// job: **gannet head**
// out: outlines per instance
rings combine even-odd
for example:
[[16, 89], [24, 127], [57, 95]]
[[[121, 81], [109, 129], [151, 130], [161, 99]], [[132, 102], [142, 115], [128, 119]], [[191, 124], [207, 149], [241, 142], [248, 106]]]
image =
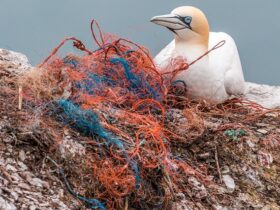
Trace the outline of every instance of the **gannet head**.
[[175, 34], [175, 40], [180, 41], [184, 41], [193, 42], [198, 44], [202, 44], [208, 46], [209, 36], [209, 26], [208, 21], [206, 17], [202, 11], [197, 8], [189, 6], [182, 6], [184, 7], [179, 7], [173, 10], [170, 14], [152, 17], [151, 22], [159, 25], [164, 26]]

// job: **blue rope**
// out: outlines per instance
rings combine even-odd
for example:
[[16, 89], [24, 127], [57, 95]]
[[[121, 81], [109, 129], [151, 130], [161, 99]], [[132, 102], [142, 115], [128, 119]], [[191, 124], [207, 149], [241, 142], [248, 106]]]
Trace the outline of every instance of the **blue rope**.
[[70, 121], [74, 122], [75, 127], [86, 135], [97, 135], [107, 141], [107, 144], [111, 144], [116, 145], [119, 149], [123, 150], [125, 149], [123, 143], [118, 139], [114, 137], [104, 129], [102, 127], [100, 124], [97, 114], [90, 110], [82, 110], [77, 106], [72, 103], [73, 102], [66, 100], [62, 99], [58, 101], [58, 105], [63, 109], [67, 117], [67, 120]]
[[[113, 64], [120, 64], [123, 66], [126, 78], [130, 83], [132, 89], [135, 89], [135, 93], [139, 92], [140, 89], [144, 89], [146, 87], [149, 91], [152, 96], [152, 98], [156, 100], [160, 100], [159, 95], [147, 82], [148, 81], [144, 81], [144, 86], [142, 80], [135, 74], [132, 73], [131, 68], [129, 64], [125, 59], [121, 58], [113, 58], [109, 61]], [[142, 78], [144, 78], [144, 75], [142, 75]]]
[[136, 188], [137, 189], [141, 188], [140, 187], [141, 182], [141, 178], [139, 168], [137, 162], [134, 160], [130, 160], [130, 165], [135, 174]]
[[71, 186], [67, 178], [66, 177], [64, 172], [63, 169], [59, 169], [59, 173], [60, 173], [63, 179], [65, 185], [70, 194], [74, 196], [76, 198], [84, 202], [88, 205], [89, 208], [94, 209], [98, 209], [106, 210], [106, 209], [103, 203], [96, 199], [83, 197], [83, 196], [75, 192], [74, 191]]
[[[162, 98], [159, 93], [161, 91], [156, 91], [146, 80], [145, 82], [144, 72], [139, 76], [133, 73], [131, 69], [132, 69], [128, 62], [128, 61], [123, 58], [113, 58], [109, 60], [113, 64], [120, 64], [123, 66], [126, 79], [129, 81], [131, 87], [127, 88], [132, 91], [136, 94], [140, 92], [139, 90], [145, 90], [144, 89], [148, 90], [148, 95], [149, 95], [154, 99], [160, 101]], [[102, 90], [104, 86], [115, 86], [119, 83], [120, 86], [123, 81], [114, 81], [103, 75], [103, 76], [98, 75], [94, 73], [84, 70], [82, 71], [87, 72], [87, 78], [81, 81], [76, 83], [76, 86], [78, 89], [86, 91], [89, 94], [94, 95], [98, 92], [95, 91], [100, 91], [99, 95], [100, 94], [102, 94]], [[67, 57], [63, 60], [65, 62], [64, 63], [74, 68], [82, 67], [79, 62], [75, 58]], [[142, 98], [147, 97], [147, 95], [142, 91]], [[134, 51], [129, 51], [125, 53], [133, 52]], [[159, 85], [157, 89], [160, 89]]]
[[129, 81], [132, 88], [136, 88], [138, 89], [142, 88], [142, 83], [140, 79], [134, 74], [131, 72], [131, 68], [126, 60], [122, 58], [113, 58], [109, 60], [112, 64], [116, 64], [118, 63], [122, 64], [122, 67], [123, 65], [125, 71], [125, 75], [128, 81]]
[[[96, 135], [106, 140], [106, 145], [114, 145], [121, 149], [131, 168], [135, 174], [136, 188], [139, 189], [141, 182], [141, 177], [138, 165], [135, 160], [130, 160], [126, 152], [125, 151], [125, 147], [122, 141], [116, 138], [111, 134], [106, 131], [101, 125], [97, 114], [90, 110], [81, 110], [79, 106], [68, 100], [62, 99], [58, 101], [58, 104], [63, 110], [66, 117], [63, 119], [74, 124], [72, 125], [81, 132], [86, 135]], [[106, 76], [101, 76], [88, 71], [87, 73], [88, 77], [85, 79], [75, 84], [78, 89], [86, 91], [89, 94], [94, 95], [98, 92], [95, 91], [102, 91], [102, 85], [111, 86], [115, 86], [119, 83], [121, 83], [124, 81], [117, 81], [117, 82], [107, 78]], [[143, 86], [144, 71], [140, 78], [135, 74], [132, 73], [131, 68], [127, 61], [122, 58], [115, 58], [110, 60], [111, 63], [114, 64], [120, 63], [124, 67], [126, 79], [130, 82], [130, 89], [136, 93], [139, 90], [145, 87], [149, 92], [155, 99], [159, 100], [159, 96], [155, 90], [145, 81]], [[64, 59], [64, 63], [69, 65], [74, 68], [78, 68], [80, 64], [76, 59], [72, 58], [67, 58], [69, 59]], [[76, 195], [75, 197], [88, 203], [101, 208], [98, 204], [96, 200], [87, 199]], [[73, 192], [70, 194], [74, 195]]]
[[[68, 121], [72, 121], [73, 122], [75, 127], [86, 135], [92, 135], [94, 134], [106, 140], [108, 145], [112, 144], [116, 146], [120, 149], [121, 149], [123, 153], [127, 160], [129, 159], [122, 141], [116, 138], [111, 134], [106, 131], [100, 124], [97, 114], [92, 111], [88, 110], [82, 110], [76, 105], [75, 105], [70, 101], [62, 99], [58, 101], [58, 105], [63, 109]], [[138, 188], [141, 182], [140, 174], [139, 169], [137, 164], [138, 163], [131, 159], [129, 163], [131, 167], [135, 174], [136, 186]]]
[[77, 68], [79, 64], [79, 63], [75, 58], [68, 56], [63, 59], [64, 64], [68, 65], [74, 68]]

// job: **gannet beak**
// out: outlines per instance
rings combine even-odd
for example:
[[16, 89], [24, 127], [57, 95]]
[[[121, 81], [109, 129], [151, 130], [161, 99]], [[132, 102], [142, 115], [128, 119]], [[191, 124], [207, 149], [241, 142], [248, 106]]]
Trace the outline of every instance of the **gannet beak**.
[[167, 14], [169, 15], [165, 15], [157, 16], [153, 17], [150, 21], [155, 24], [163, 26], [174, 32], [176, 30], [181, 30], [186, 28], [191, 29], [191, 27], [190, 25], [185, 23], [182, 18], [181, 16], [173, 14]]

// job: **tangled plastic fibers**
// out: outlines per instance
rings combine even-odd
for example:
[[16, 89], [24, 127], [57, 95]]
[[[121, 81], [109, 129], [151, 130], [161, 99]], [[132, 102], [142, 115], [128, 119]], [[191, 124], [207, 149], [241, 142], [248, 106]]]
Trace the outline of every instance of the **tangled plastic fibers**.
[[[211, 183], [205, 171], [198, 167], [192, 166], [184, 160], [174, 155], [171, 146], [174, 142], [187, 144], [204, 134], [205, 126], [202, 118], [197, 115], [208, 108], [201, 103], [196, 103], [178, 95], [182, 82], [172, 83], [173, 78], [181, 71], [186, 69], [195, 62], [199, 61], [202, 57], [188, 64], [181, 59], [171, 60], [165, 74], [160, 74], [147, 49], [125, 39], [120, 39], [110, 35], [103, 35], [96, 22], [92, 21], [91, 27], [93, 38], [99, 49], [93, 51], [86, 48], [81, 41], [73, 37], [64, 40], [39, 67], [27, 73], [20, 82], [24, 99], [35, 106], [41, 106], [46, 107], [46, 112], [55, 118], [60, 123], [77, 130], [81, 135], [86, 136], [90, 139], [86, 156], [87, 161], [86, 166], [92, 170], [92, 179], [95, 184], [92, 188], [90, 196], [95, 199], [89, 199], [77, 194], [71, 189], [69, 190], [72, 195], [86, 203], [93, 209], [115, 209], [124, 208], [127, 200], [135, 206], [139, 206], [142, 201], [152, 203], [161, 208], [168, 209], [171, 201], [175, 199], [175, 192], [185, 192], [186, 177], [193, 176], [205, 184]], [[75, 47], [86, 53], [82, 56], [71, 55], [61, 58], [56, 54], [60, 47], [68, 40], [73, 40]], [[166, 115], [175, 115], [169, 112], [170, 107], [183, 108], [183, 121], [170, 124]], [[95, 22], [99, 31], [100, 41], [96, 37], [93, 28]], [[231, 104], [225, 104], [223, 108], [227, 107], [241, 111]], [[222, 110], [217, 108], [213, 110], [217, 115], [221, 114]], [[229, 125], [217, 129], [223, 130], [234, 127]], [[216, 49], [222, 45], [218, 43], [212, 50]], [[256, 105], [254, 109], [262, 109]]]

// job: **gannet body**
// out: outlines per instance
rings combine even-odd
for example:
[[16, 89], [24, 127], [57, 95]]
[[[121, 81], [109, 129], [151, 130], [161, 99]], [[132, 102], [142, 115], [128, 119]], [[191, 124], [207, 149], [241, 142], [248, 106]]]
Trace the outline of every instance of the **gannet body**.
[[175, 80], [182, 80], [186, 83], [188, 90], [188, 97], [206, 100], [213, 103], [221, 103], [228, 99], [231, 95], [240, 95], [244, 93], [245, 89], [245, 83], [241, 64], [238, 51], [235, 43], [231, 36], [223, 32], [209, 32], [209, 27], [207, 19], [201, 10], [193, 7], [179, 7], [171, 12], [169, 15], [157, 16], [151, 19], [151, 21], [159, 25], [165, 26], [175, 34], [175, 39], [162, 50], [154, 59], [155, 63], [163, 70], [173, 58], [182, 57], [186, 59], [188, 63], [190, 63], [195, 60], [213, 47], [221, 41], [226, 40], [225, 45], [220, 48], [215, 50], [188, 68], [187, 70], [180, 73], [175, 77]]

